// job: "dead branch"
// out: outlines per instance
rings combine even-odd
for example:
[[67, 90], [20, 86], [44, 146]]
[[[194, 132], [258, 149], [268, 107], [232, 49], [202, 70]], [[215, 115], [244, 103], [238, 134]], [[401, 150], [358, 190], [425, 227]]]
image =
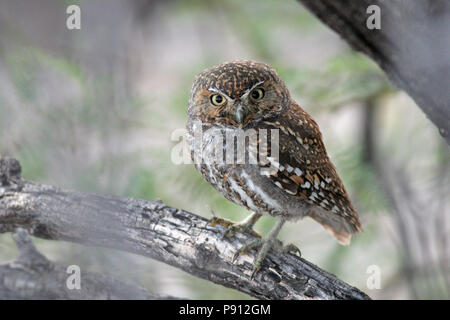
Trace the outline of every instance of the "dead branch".
[[[387, 1], [379, 0], [299, 0], [305, 7], [336, 32], [353, 48], [364, 53], [374, 60], [388, 75], [394, 84], [408, 93], [428, 117], [437, 127], [440, 133], [450, 145], [450, 91], [448, 87], [450, 80], [450, 61], [448, 53], [450, 42], [448, 35], [448, 27], [450, 23], [450, 3], [446, 0], [432, 0], [416, 1], [394, 0]], [[371, 29], [367, 27], [367, 20], [373, 11], [366, 12], [371, 5], [376, 5], [380, 10], [380, 29]]]
[[17, 160], [9, 158], [0, 158], [0, 233], [12, 232], [19, 227], [26, 229], [32, 235], [46, 239], [63, 240], [88, 245], [117, 249], [149, 257], [179, 268], [193, 275], [243, 292], [260, 299], [370, 299], [367, 295], [307, 261], [294, 255], [271, 252], [263, 265], [262, 270], [252, 278], [254, 253], [240, 256], [235, 262], [232, 257], [243, 244], [253, 239], [252, 235], [238, 233], [231, 237], [225, 237], [226, 228], [221, 225], [210, 226], [207, 219], [182, 210], [170, 207], [159, 201], [150, 201], [66, 190], [25, 180], [20, 175], [21, 169]]
[[80, 273], [80, 286], [71, 286], [66, 284], [71, 274], [66, 267], [55, 264], [50, 261], [37, 251], [27, 233], [24, 229], [18, 228], [14, 234], [13, 237], [19, 249], [19, 256], [17, 260], [4, 265], [0, 265], [0, 299], [22, 299], [66, 299], [70, 300], [79, 299], [109, 299], [174, 299], [171, 297], [157, 297], [149, 295], [144, 288], [120, 282], [108, 276], [87, 272]]

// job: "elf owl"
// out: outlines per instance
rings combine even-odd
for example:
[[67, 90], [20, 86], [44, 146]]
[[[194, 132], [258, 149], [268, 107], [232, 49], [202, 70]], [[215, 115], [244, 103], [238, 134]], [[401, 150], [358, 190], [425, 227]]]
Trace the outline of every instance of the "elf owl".
[[[188, 139], [194, 164], [203, 177], [229, 200], [254, 212], [241, 223], [232, 224], [230, 228], [236, 231], [251, 231], [256, 221], [263, 215], [276, 217], [274, 228], [264, 237], [241, 247], [242, 254], [251, 248], [260, 248], [254, 263], [256, 272], [271, 248], [275, 248], [277, 237], [284, 222], [305, 217], [310, 217], [319, 223], [342, 244], [349, 244], [352, 235], [361, 230], [361, 225], [357, 214], [334, 166], [328, 156], [317, 124], [292, 98], [284, 82], [272, 67], [266, 64], [252, 61], [235, 61], [222, 64], [203, 71], [196, 77], [192, 87], [188, 109]], [[261, 161], [261, 155], [249, 151], [264, 149], [267, 155], [266, 161]], [[243, 148], [239, 149], [239, 137], [244, 137]], [[237, 153], [243, 150], [249, 154], [242, 157]], [[250, 130], [253, 134], [246, 134]]]

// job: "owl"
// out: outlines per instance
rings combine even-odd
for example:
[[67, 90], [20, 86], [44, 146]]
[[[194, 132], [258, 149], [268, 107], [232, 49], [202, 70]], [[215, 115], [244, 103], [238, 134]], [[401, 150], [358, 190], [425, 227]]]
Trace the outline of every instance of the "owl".
[[254, 212], [241, 223], [231, 223], [230, 228], [236, 231], [251, 231], [257, 220], [263, 215], [275, 217], [276, 222], [272, 230], [264, 237], [243, 246], [240, 251], [244, 253], [250, 249], [259, 249], [254, 264], [255, 270], [259, 270], [267, 254], [278, 242], [277, 237], [285, 222], [310, 217], [319, 223], [342, 244], [349, 244], [352, 235], [362, 229], [359, 218], [336, 170], [328, 156], [317, 123], [293, 99], [284, 82], [272, 67], [263, 63], [251, 61], [233, 61], [210, 68], [197, 75], [192, 86], [188, 108], [188, 141], [194, 165], [201, 175], [227, 199]]

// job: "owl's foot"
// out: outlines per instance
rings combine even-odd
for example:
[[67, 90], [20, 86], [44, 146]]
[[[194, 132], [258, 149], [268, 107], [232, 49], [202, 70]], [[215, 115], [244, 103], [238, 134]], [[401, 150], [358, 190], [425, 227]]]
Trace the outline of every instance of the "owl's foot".
[[252, 274], [251, 278], [261, 269], [262, 263], [271, 249], [283, 254], [288, 253], [301, 257], [301, 252], [299, 248], [292, 244], [289, 244], [285, 246], [283, 244], [280, 240], [267, 238], [265, 239], [256, 239], [243, 245], [234, 255], [233, 260], [234, 261], [241, 255], [246, 254], [253, 249], [259, 249], [257, 256], [254, 263], [254, 270]]
[[[301, 253], [300, 249], [293, 244], [292, 243], [284, 246], [281, 246], [280, 250], [277, 250], [278, 252], [283, 253], [289, 253], [293, 255], [297, 255], [300, 257], [301, 257]], [[280, 242], [281, 244], [281, 241]]]
[[[280, 240], [276, 239], [275, 240], [272, 244], [271, 248], [277, 252], [280, 253], [284, 254], [288, 253], [290, 254], [297, 255], [301, 258], [301, 253], [300, 249], [293, 244], [283, 245], [283, 244]], [[232, 260], [236, 260], [238, 256], [247, 254], [250, 250], [254, 249], [258, 249], [262, 247], [264, 243], [264, 239], [256, 239], [243, 245], [235, 254]]]
[[232, 237], [237, 232], [251, 235], [258, 238], [261, 238], [261, 235], [253, 229], [253, 225], [251, 225], [243, 223], [235, 223], [229, 226], [227, 231], [225, 234], [226, 237]]
[[254, 269], [252, 273], [251, 278], [261, 269], [262, 263], [266, 257], [271, 248], [281, 253], [300, 253], [300, 250], [292, 244], [286, 245], [288, 246], [283, 246], [282, 242], [277, 239], [279, 232], [285, 221], [283, 219], [279, 219], [273, 228], [269, 233], [264, 239], [256, 239], [242, 246], [236, 253], [233, 258], [233, 260], [236, 260], [238, 256], [248, 253], [252, 249], [259, 249], [257, 256], [254, 263]]
[[260, 214], [254, 213], [248, 217], [243, 221], [239, 223], [235, 223], [229, 220], [228, 220], [214, 216], [208, 223], [213, 226], [219, 224], [227, 228], [227, 230], [224, 236], [227, 237], [231, 237], [237, 232], [248, 234], [256, 237], [261, 238], [261, 235], [257, 232], [252, 229], [254, 225], [261, 216]]
[[227, 230], [226, 236], [230, 237], [234, 235], [237, 232], [248, 234], [252, 234], [251, 235], [256, 237], [261, 238], [261, 235], [257, 232], [253, 230], [254, 225], [261, 216], [261, 215], [257, 213], [253, 213], [253, 214], [249, 216], [243, 221], [239, 223], [232, 224], [232, 225], [228, 227], [228, 232]]
[[254, 267], [253, 271], [251, 275], [252, 280], [254, 276], [261, 268], [262, 263], [266, 257], [271, 248], [274, 247], [274, 239], [256, 239], [242, 246], [235, 255], [234, 258], [235, 259], [240, 255], [248, 253], [251, 249], [259, 249], [257, 256], [254, 262]]
[[221, 225], [225, 227], [226, 228], [228, 228], [234, 224], [236, 224], [235, 223], [229, 220], [225, 219], [215, 216], [209, 220], [208, 224], [212, 226]]

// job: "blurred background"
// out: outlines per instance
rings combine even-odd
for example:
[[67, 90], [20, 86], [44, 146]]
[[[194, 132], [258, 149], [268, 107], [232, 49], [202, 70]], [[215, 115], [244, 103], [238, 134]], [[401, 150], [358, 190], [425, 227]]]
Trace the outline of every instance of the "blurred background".
[[[171, 151], [178, 141], [171, 141], [172, 131], [185, 127], [187, 102], [194, 76], [206, 68], [230, 60], [251, 59], [270, 63], [284, 79], [294, 98], [320, 125], [329, 154], [349, 191], [361, 218], [365, 231], [353, 239], [351, 246], [341, 246], [318, 224], [308, 219], [282, 228], [281, 239], [300, 246], [303, 257], [377, 299], [450, 299], [450, 155], [448, 147], [435, 128], [410, 98], [390, 85], [382, 71], [366, 57], [354, 52], [341, 39], [295, 1], [256, 0], [196, 1], [119, 0], [61, 1], [52, 0], [16, 1], [0, 0], [0, 155], [14, 157], [20, 160], [25, 178], [70, 189], [163, 201], [169, 205], [209, 217], [212, 209], [218, 215], [237, 221], [243, 219], [250, 212], [227, 201], [200, 177], [192, 165], [175, 165], [171, 160]], [[83, 270], [103, 273], [146, 287], [151, 293], [197, 299], [250, 299], [246, 295], [191, 276], [179, 270], [150, 259], [122, 252], [34, 238], [37, 248], [51, 260], [65, 265], [76, 264]], [[9, 233], [0, 236], [0, 263], [15, 259], [17, 251]], [[68, 30], [66, 9], [71, 3], [81, 6], [81, 30]], [[275, 222], [268, 217], [260, 220], [256, 228], [264, 234]], [[366, 285], [375, 270], [380, 272], [380, 289]]]

